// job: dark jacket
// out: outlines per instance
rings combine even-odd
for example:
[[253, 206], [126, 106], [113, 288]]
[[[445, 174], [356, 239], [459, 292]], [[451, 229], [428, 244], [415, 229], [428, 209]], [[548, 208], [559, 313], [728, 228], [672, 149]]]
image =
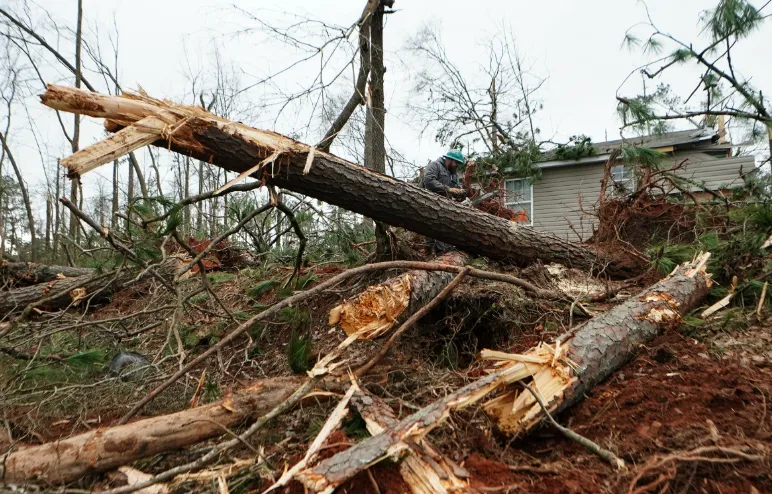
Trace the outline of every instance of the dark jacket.
[[444, 159], [440, 158], [431, 162], [424, 168], [421, 183], [421, 187], [439, 194], [447, 194], [448, 188], [459, 188], [461, 187], [458, 175], [449, 171], [444, 164]]

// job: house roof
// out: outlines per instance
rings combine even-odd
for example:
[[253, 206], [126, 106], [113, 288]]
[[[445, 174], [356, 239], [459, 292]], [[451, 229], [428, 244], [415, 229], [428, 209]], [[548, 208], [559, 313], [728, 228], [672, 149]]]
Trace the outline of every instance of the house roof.
[[607, 161], [611, 152], [625, 144], [644, 147], [666, 151], [672, 151], [674, 147], [690, 144], [697, 144], [701, 143], [712, 144], [718, 141], [721, 133], [711, 128], [701, 128], [681, 131], [677, 131], [660, 134], [628, 138], [597, 143], [592, 143], [595, 154], [583, 158], [564, 160], [551, 159], [548, 152], [541, 161], [535, 164], [541, 169], [601, 162]]
[[681, 131], [677, 131], [660, 134], [636, 137], [596, 143], [591, 144], [599, 154], [609, 153], [625, 144], [655, 149], [659, 148], [698, 143], [704, 141], [716, 142], [719, 138], [719, 132], [711, 128], [701, 128]]

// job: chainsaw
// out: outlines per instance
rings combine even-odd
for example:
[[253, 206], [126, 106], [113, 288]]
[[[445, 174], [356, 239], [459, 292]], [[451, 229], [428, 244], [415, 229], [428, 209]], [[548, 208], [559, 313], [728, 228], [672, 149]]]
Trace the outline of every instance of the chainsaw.
[[498, 190], [493, 190], [478, 196], [473, 199], [467, 198], [462, 201], [461, 205], [469, 206], [474, 208], [481, 203], [486, 200], [494, 197], [498, 195], [500, 191]]

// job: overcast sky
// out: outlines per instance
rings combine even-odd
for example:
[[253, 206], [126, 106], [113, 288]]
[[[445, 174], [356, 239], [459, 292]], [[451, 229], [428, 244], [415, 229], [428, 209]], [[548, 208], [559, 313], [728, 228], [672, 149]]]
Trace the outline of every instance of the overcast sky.
[[[505, 26], [515, 33], [518, 49], [535, 75], [548, 79], [538, 95], [545, 105], [537, 120], [544, 138], [562, 141], [575, 134], [586, 134], [596, 141], [619, 138], [615, 96], [625, 78], [648, 58], [638, 51], [631, 52], [621, 46], [626, 29], [647, 18], [642, 4], [634, 0], [479, 0], [474, 2], [451, 0], [396, 0], [397, 13], [388, 16], [385, 34], [387, 54], [387, 135], [392, 145], [410, 160], [420, 164], [442, 152], [442, 146], [434, 142], [431, 133], [421, 136], [403, 105], [412, 68], [404, 53], [405, 42], [428, 22], [439, 24], [450, 59], [471, 76], [487, 58], [482, 42]], [[85, 23], [91, 29], [98, 25], [104, 44], [115, 16], [120, 37], [120, 78], [124, 89], [141, 87], [153, 96], [179, 100], [191, 94], [186, 74], [193, 67], [206, 73], [211, 64], [215, 46], [219, 46], [221, 58], [241, 71], [239, 83], [244, 87], [296, 60], [298, 53], [266, 39], [265, 33], [248, 31], [258, 26], [234, 6], [269, 20], [287, 19], [290, 13], [346, 27], [359, 17], [364, 0], [337, 0], [331, 3], [313, 0], [261, 0], [228, 2], [209, 0], [84, 0]], [[701, 10], [715, 5], [715, 0], [648, 0], [650, 14], [659, 27], [685, 40], [700, 41], [697, 21]], [[769, 63], [768, 48], [772, 43], [772, 26], [767, 25], [733, 52], [736, 66], [746, 75], [752, 75], [754, 85], [769, 94], [772, 89], [772, 67]], [[255, 107], [256, 124], [312, 141], [318, 138], [318, 127], [308, 125], [301, 111], [288, 112], [275, 122], [275, 108], [261, 109], [269, 97], [263, 88], [247, 92], [247, 102]], [[73, 26], [77, 7], [75, 0], [43, 0], [39, 2], [58, 21]], [[281, 81], [283, 91], [294, 92], [312, 80], [319, 67], [303, 66]], [[689, 93], [699, 73], [691, 69], [680, 69], [667, 74], [665, 80], [682, 93]], [[21, 155], [32, 163], [41, 161], [26, 137], [14, 136]], [[56, 120], [50, 111], [35, 114], [41, 128], [56, 132]], [[621, 92], [627, 96], [639, 93], [641, 76], [632, 76]], [[89, 125], [85, 143], [98, 139], [101, 122]], [[39, 180], [42, 175], [26, 168], [28, 182]], [[66, 153], [63, 143], [51, 153]], [[107, 168], [96, 173], [109, 177]], [[70, 76], [62, 71], [62, 83]]]

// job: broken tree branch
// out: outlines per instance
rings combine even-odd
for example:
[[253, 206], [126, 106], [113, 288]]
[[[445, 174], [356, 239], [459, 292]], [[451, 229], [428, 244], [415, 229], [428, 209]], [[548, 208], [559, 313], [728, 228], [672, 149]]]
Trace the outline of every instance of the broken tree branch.
[[618, 470], [622, 470], [626, 469], [625, 462], [612, 452], [606, 449], [601, 447], [596, 443], [564, 426], [560, 425], [552, 416], [549, 412], [543, 399], [534, 388], [527, 384], [521, 383], [522, 386], [530, 392], [541, 408], [550, 423], [566, 438], [579, 444], [589, 451], [595, 454]]

